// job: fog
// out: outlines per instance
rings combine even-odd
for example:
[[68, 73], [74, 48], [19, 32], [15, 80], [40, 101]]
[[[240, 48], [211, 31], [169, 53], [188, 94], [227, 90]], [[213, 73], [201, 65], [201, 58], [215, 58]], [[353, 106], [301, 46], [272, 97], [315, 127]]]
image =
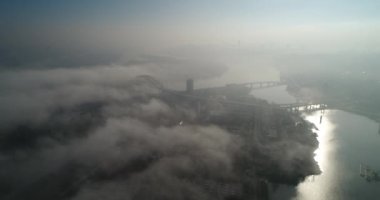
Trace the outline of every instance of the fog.
[[[179, 190], [178, 196], [170, 197], [174, 199], [184, 199], [187, 192], [181, 193], [180, 190], [187, 190], [194, 195], [201, 192], [196, 188], [191, 188], [192, 183], [181, 183], [176, 174], [196, 173], [200, 169], [209, 176], [220, 178], [232, 174], [231, 160], [240, 143], [219, 127], [191, 125], [180, 127], [165, 127], [158, 119], [177, 122], [191, 117], [191, 112], [170, 107], [153, 96], [161, 92], [158, 84], [145, 76], [138, 76], [142, 73], [133, 68], [116, 66], [87, 69], [74, 69], [32, 70], [2, 74], [3, 96], [1, 100], [1, 135], [2, 141], [1, 166], [1, 189], [11, 199], [24, 199], [30, 193], [28, 199], [61, 198], [75, 191], [81, 186], [86, 185], [78, 195], [77, 199], [88, 199], [95, 195], [102, 199], [117, 199], [122, 196], [136, 199], [138, 195], [143, 195], [147, 190], [143, 187], [148, 187], [151, 194], [161, 195], [155, 180], [160, 180], [160, 185], [166, 183], [174, 190]], [[86, 178], [100, 173], [108, 177], [106, 182], [85, 184]], [[121, 181], [118, 187], [113, 187], [115, 197], [108, 191], [108, 197], [102, 197], [110, 185], [116, 184]], [[34, 188], [40, 191], [47, 180], [49, 184], [50, 192], [34, 191]], [[125, 184], [134, 184], [130, 191], [119, 188]], [[122, 176], [132, 177], [122, 181]], [[88, 190], [93, 190], [88, 198]], [[152, 180], [151, 187], [146, 185]], [[101, 187], [99, 191], [92, 187]]]
[[[308, 134], [290, 136], [296, 140], [289, 139], [278, 141], [267, 146], [247, 144], [248, 136], [232, 134], [218, 125], [199, 122], [196, 111], [177, 100], [162, 97], [163, 84], [148, 75], [154, 75], [169, 83], [176, 84], [190, 72], [200, 80], [219, 76], [226, 67], [217, 65], [201, 74], [191, 71], [187, 66], [193, 62], [188, 60], [168, 59], [159, 57], [149, 61], [143, 60], [134, 61], [125, 66], [118, 65], [75, 68], [31, 69], [3, 71], [1, 75], [1, 86], [2, 96], [0, 100], [1, 157], [1, 196], [7, 199], [94, 199], [149, 199], [153, 196], [157, 199], [216, 199], [221, 194], [217, 191], [231, 190], [239, 194], [240, 189], [245, 182], [241, 178], [243, 171], [241, 162], [261, 162], [259, 169], [270, 164], [270, 160], [277, 160], [276, 171], [291, 179], [292, 173], [309, 173], [315, 169], [310, 166], [300, 170], [301, 163], [289, 161], [301, 158], [308, 158], [310, 146], [304, 143], [305, 137], [315, 137]], [[271, 118], [280, 115], [285, 115], [274, 112], [263, 115], [264, 126], [271, 126]], [[172, 62], [179, 70], [175, 78], [172, 74]], [[159, 72], [153, 67], [165, 63], [164, 67]], [[295, 131], [293, 125], [282, 132]], [[249, 181], [259, 181], [254, 173]], [[256, 165], [249, 165], [247, 170], [255, 170]], [[295, 147], [284, 152], [283, 146]], [[252, 156], [252, 151], [257, 151], [258, 157]], [[268, 161], [261, 160], [261, 156], [267, 157]]]
[[112, 1], [108, 6], [98, 2], [92, 4], [84, 3], [50, 4], [39, 3], [35, 5], [27, 4], [23, 7], [3, 2], [4, 11], [2, 15], [5, 21], [1, 25], [0, 67], [10, 69], [31, 68], [76, 67], [106, 65], [137, 59], [142, 56], [176, 56], [212, 62], [220, 62], [230, 68], [241, 67], [243, 59], [245, 67], [252, 68], [251, 73], [257, 68], [302, 68], [306, 70], [344, 68], [369, 68], [374, 69], [378, 60], [379, 33], [380, 27], [373, 9], [378, 5], [374, 2], [357, 3], [351, 0], [345, 4], [338, 0], [313, 2], [291, 1], [279, 2], [274, 0], [266, 2], [260, 1], [249, 2], [243, 1], [235, 3], [224, 1], [217, 5], [211, 2], [180, 3], [166, 0], [160, 2], [127, 2]]
[[[295, 96], [330, 103], [340, 109], [361, 110], [374, 120], [378, 115], [379, 62], [380, 26], [378, 19], [378, 3], [370, 1], [359, 3], [355, 1], [327, 0], [312, 2], [295, 0], [277, 1], [197, 1], [192, 2], [164, 0], [155, 2], [141, 1], [78, 2], [74, 1], [55, 3], [39, 0], [33, 3], [16, 0], [0, 3], [0, 146], [0, 198], [11, 199], [153, 199], [222, 199], [211, 187], [216, 184], [217, 189], [227, 187], [238, 193], [247, 185], [259, 187], [266, 175], [269, 181], [287, 182], [272, 177], [279, 174], [289, 179], [295, 174], [298, 182], [304, 176], [319, 173], [311, 161], [317, 143], [311, 126], [298, 116], [271, 108], [268, 112], [246, 109], [264, 124], [260, 133], [255, 126], [254, 134], [282, 133], [281, 139], [266, 143], [252, 142], [247, 135], [234, 134], [225, 124], [209, 123], [210, 119], [199, 120], [201, 105], [194, 106], [195, 99], [183, 99], [187, 79], [194, 79], [194, 89], [220, 87], [228, 84], [258, 81], [287, 81], [289, 91]], [[221, 107], [220, 99], [227, 99], [225, 94], [205, 102], [212, 107]], [[262, 104], [266, 108], [274, 105], [249, 97], [253, 102]], [[246, 178], [247, 169], [256, 172]], [[176, 90], [178, 96], [165, 96]], [[225, 116], [235, 116], [223, 109]], [[337, 105], [344, 101], [348, 106]], [[264, 171], [265, 167], [277, 169]], [[281, 103], [280, 95], [275, 99]]]

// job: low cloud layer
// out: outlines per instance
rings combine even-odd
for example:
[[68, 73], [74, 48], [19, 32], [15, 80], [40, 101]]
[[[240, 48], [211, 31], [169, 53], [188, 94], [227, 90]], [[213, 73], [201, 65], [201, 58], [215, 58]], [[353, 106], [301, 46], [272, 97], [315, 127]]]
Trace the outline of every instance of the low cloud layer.
[[[98, 199], [177, 199], [218, 199], [232, 197], [240, 197], [252, 193], [243, 189], [248, 185], [266, 184], [257, 176], [265, 176], [277, 182], [278, 174], [282, 174], [293, 183], [308, 174], [314, 173], [315, 168], [308, 160], [316, 144], [307, 144], [309, 140], [313, 143], [315, 136], [304, 134], [308, 127], [295, 127], [287, 113], [271, 112], [260, 118], [267, 129], [274, 125], [271, 119], [281, 116], [289, 121], [282, 132], [290, 132], [289, 139], [276, 141], [265, 146], [248, 142], [249, 135], [238, 135], [230, 133], [222, 124], [201, 122], [197, 117], [196, 110], [191, 107], [191, 101], [172, 96], [162, 90], [165, 85], [180, 87], [188, 73], [200, 80], [219, 76], [226, 69], [222, 66], [210, 63], [204, 65], [210, 66], [198, 73], [205, 62], [179, 58], [155, 57], [146, 57], [121, 65], [99, 66], [79, 68], [29, 69], [14, 71], [3, 71], [0, 76], [1, 83], [0, 90], [0, 166], [0, 199], [71, 199], [75, 200]], [[196, 64], [197, 68], [190, 68], [191, 64]], [[311, 164], [302, 171], [306, 163]], [[273, 166], [274, 171], [266, 169]], [[227, 120], [236, 120], [232, 116]], [[255, 190], [256, 194], [261, 190]]]
[[[72, 69], [68, 68], [10, 71], [1, 74], [1, 94], [0, 105], [2, 112], [0, 116], [1, 140], [0, 162], [3, 167], [0, 172], [0, 197], [7, 199], [60, 199], [68, 197], [76, 199], [150, 199], [152, 195], [160, 199], [167, 199], [168, 195], [173, 199], [189, 199], [188, 194], [194, 195], [190, 199], [211, 199], [210, 194], [207, 194], [194, 183], [189, 181], [194, 174], [198, 174], [200, 180], [205, 174], [210, 180], [233, 177], [233, 154], [237, 153], [239, 142], [224, 130], [214, 126], [189, 125], [177, 126], [181, 119], [191, 121], [194, 116], [191, 111], [184, 107], [172, 107], [160, 100], [161, 83], [144, 74], [154, 74], [153, 67], [135, 63], [133, 66], [114, 66]], [[177, 195], [172, 195], [171, 191], [177, 191]]]

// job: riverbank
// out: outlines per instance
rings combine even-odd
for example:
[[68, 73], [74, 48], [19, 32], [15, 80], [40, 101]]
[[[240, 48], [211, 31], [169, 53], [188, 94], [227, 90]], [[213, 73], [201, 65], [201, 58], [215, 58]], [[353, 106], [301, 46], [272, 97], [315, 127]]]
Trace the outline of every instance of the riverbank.
[[320, 145], [316, 152], [316, 158], [323, 172], [311, 181], [305, 181], [298, 186], [296, 199], [310, 200], [331, 199], [343, 199], [347, 200], [366, 199], [376, 199], [380, 194], [377, 182], [367, 182], [367, 180], [360, 176], [360, 163], [368, 166], [375, 171], [380, 169], [380, 162], [377, 158], [377, 153], [380, 142], [380, 138], [378, 134], [378, 124], [364, 116], [358, 115], [352, 113], [339, 110], [328, 110], [324, 115], [323, 123], [319, 123], [320, 112], [316, 112], [305, 115], [305, 119], [315, 124], [319, 130], [317, 132]]
[[[309, 176], [318, 174], [321, 172], [317, 164], [314, 159], [314, 152], [318, 147], [318, 142], [316, 138], [316, 134], [312, 132], [313, 125], [305, 121], [302, 117], [297, 114], [288, 112], [264, 101], [253, 97], [249, 94], [250, 90], [244, 87], [221, 87], [216, 89], [200, 90], [196, 90], [190, 93], [175, 93], [179, 99], [175, 102], [186, 102], [198, 112], [198, 123], [214, 124], [227, 130], [233, 135], [241, 139], [245, 153], [236, 156], [236, 170], [242, 174], [241, 179], [247, 189], [245, 196], [259, 196], [263, 199], [276, 189], [269, 186], [282, 184], [295, 186]], [[177, 98], [170, 97], [172, 100]]]
[[287, 79], [288, 84], [287, 91], [299, 100], [307, 101], [322, 102], [327, 104], [332, 109], [338, 109], [368, 117], [370, 119], [380, 123], [380, 107], [377, 102], [380, 102], [380, 95], [378, 92], [380, 89], [380, 84], [371, 80], [359, 79], [348, 80], [332, 76], [324, 76], [316, 74], [311, 75], [301, 75], [288, 75]]

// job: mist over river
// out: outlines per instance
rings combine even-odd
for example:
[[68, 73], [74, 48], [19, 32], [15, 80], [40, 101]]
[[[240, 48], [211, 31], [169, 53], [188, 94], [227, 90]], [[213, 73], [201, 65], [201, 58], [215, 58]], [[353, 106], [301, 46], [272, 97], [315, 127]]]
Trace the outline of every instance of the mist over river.
[[[305, 181], [297, 186], [296, 191], [289, 191], [293, 189], [282, 186], [272, 196], [273, 199], [283, 199], [287, 195], [289, 199], [310, 200], [336, 200], [379, 199], [380, 195], [380, 182], [367, 182], [359, 173], [360, 164], [367, 166], [376, 171], [380, 170], [380, 160], [378, 156], [380, 144], [379, 124], [369, 118], [339, 110], [328, 110], [323, 113], [317, 111], [312, 113], [304, 114], [305, 119], [315, 124], [318, 129], [314, 131], [318, 134], [319, 147], [316, 151], [315, 158], [322, 170], [322, 174], [317, 176], [307, 178]], [[285, 87], [278, 87], [275, 88], [259, 90], [255, 90], [251, 93], [258, 98], [263, 98], [274, 103], [292, 103], [292, 97], [286, 92]], [[320, 123], [320, 116], [322, 116], [322, 123]]]

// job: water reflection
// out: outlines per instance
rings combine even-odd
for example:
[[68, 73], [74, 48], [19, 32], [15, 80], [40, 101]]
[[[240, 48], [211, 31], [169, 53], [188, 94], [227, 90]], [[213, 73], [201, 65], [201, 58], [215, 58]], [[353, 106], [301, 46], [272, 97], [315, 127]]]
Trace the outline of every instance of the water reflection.
[[[309, 121], [315, 124], [318, 129], [316, 132], [318, 135], [319, 147], [316, 151], [315, 159], [318, 163], [322, 171], [322, 174], [314, 177], [310, 177], [297, 187], [297, 194], [293, 194], [291, 187], [283, 186], [277, 189], [273, 194], [272, 199], [288, 199], [295, 195], [293, 199], [300, 200], [346, 200], [369, 199], [380, 199], [380, 182], [367, 182], [359, 173], [359, 168], [361, 163], [370, 167], [375, 170], [380, 170], [380, 159], [378, 159], [378, 154], [380, 146], [380, 138], [379, 133], [380, 128], [379, 124], [365, 117], [338, 110], [327, 110], [323, 115], [322, 124], [320, 121], [321, 112], [319, 111], [303, 116]], [[295, 99], [288, 94], [285, 87], [279, 87], [257, 91], [252, 91], [252, 94], [257, 97], [266, 99], [270, 102], [279, 103], [294, 103]]]
[[317, 112], [310, 116], [307, 116], [306, 119], [311, 122], [317, 125], [318, 129], [318, 137], [317, 137], [319, 144], [319, 148], [315, 151], [315, 155], [314, 159], [316, 160], [322, 171], [323, 173], [323, 171], [326, 166], [326, 160], [329, 142], [329, 141], [333, 141], [333, 138], [330, 137], [332, 136], [327, 134], [332, 131], [334, 127], [334, 125], [327, 119], [323, 124], [321, 119], [318, 123], [318, 117], [319, 119], [323, 118], [323, 113], [321, 112], [322, 113]]
[[363, 179], [359, 174], [359, 169], [360, 163], [365, 163], [377, 170], [380, 169], [380, 161], [377, 154], [379, 149], [380, 139], [377, 134], [378, 124], [364, 117], [341, 111], [336, 110], [332, 111], [330, 110], [323, 115], [323, 121], [320, 125], [320, 111], [304, 117], [309, 121], [315, 124], [319, 130], [317, 130], [318, 138], [320, 145], [316, 151], [315, 159], [318, 163], [322, 171], [322, 174], [313, 178], [309, 178], [297, 187], [297, 196], [293, 199], [308, 200], [325, 200], [376, 199], [380, 196], [379, 183], [370, 183]]
[[315, 152], [315, 156], [314, 158], [318, 163], [321, 169], [322, 173], [321, 175], [310, 177], [308, 177], [306, 181], [299, 185], [297, 189], [298, 195], [297, 199], [314, 200], [329, 199], [325, 196], [328, 192], [335, 184], [334, 176], [332, 175], [333, 171], [329, 170], [325, 170], [333, 165], [329, 157], [333, 154], [336, 148], [336, 144], [334, 142], [334, 135], [330, 133], [334, 132], [335, 125], [329, 120], [329, 113], [334, 111], [327, 111], [323, 116], [323, 121], [324, 122], [320, 123], [321, 112], [316, 112], [311, 115], [304, 117], [309, 121], [313, 123], [317, 126], [318, 130], [314, 130], [318, 133], [319, 148]]

